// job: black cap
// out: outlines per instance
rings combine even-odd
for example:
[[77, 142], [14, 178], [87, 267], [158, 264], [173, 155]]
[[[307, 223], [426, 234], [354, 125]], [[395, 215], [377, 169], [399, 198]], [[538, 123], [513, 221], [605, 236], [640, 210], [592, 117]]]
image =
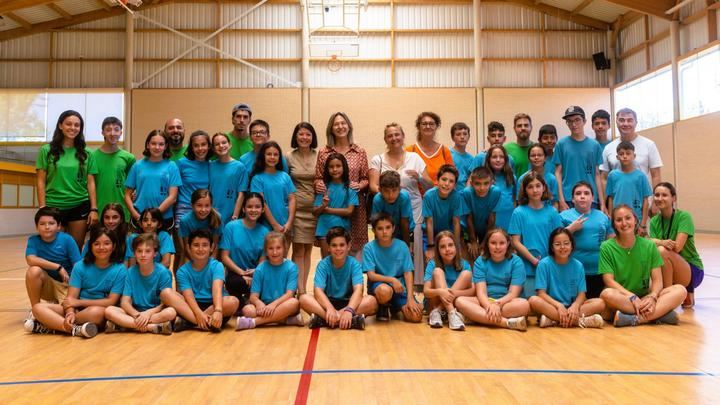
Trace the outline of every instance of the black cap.
[[585, 113], [583, 109], [581, 107], [577, 106], [569, 106], [565, 111], [565, 115], [561, 118], [566, 119], [571, 116], [578, 115], [583, 116], [581, 117], [585, 118]]
[[244, 103], [240, 103], [240, 104], [235, 105], [232, 110], [232, 114], [240, 110], [248, 111], [251, 115], [252, 114], [252, 110], [250, 106], [249, 105]]

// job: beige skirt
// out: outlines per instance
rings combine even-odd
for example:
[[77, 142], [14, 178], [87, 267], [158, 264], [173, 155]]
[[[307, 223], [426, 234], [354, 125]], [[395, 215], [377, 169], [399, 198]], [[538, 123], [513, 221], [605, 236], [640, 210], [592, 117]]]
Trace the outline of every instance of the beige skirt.
[[312, 244], [315, 242], [315, 235], [317, 219], [313, 215], [311, 211], [298, 209], [296, 212], [293, 227], [293, 237], [292, 239], [293, 243]]

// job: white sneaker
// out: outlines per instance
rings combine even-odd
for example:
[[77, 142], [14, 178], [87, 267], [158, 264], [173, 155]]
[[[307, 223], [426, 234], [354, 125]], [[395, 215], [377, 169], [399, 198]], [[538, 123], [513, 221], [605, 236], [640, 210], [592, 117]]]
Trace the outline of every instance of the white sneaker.
[[429, 315], [428, 322], [431, 328], [442, 328], [442, 320], [441, 313], [440, 309], [436, 308], [431, 311]]
[[507, 321], [507, 326], [509, 329], [522, 331], [526, 331], [527, 329], [527, 322], [525, 316], [521, 317], [509, 318]]
[[540, 328], [550, 327], [558, 325], [557, 324], [557, 322], [552, 320], [544, 315], [541, 315], [541, 316], [538, 323]]
[[86, 338], [91, 338], [97, 335], [98, 331], [97, 326], [93, 323], [87, 322], [80, 325], [73, 325], [71, 334], [74, 336], [78, 336]]
[[305, 326], [305, 324], [301, 314], [299, 312], [295, 315], [289, 316], [286, 320], [286, 325], [303, 326]]
[[25, 319], [25, 321], [32, 320], [30, 321], [34, 321], [37, 318], [35, 318], [33, 313], [32, 310], [29, 310], [27, 315]]
[[53, 330], [48, 328], [37, 320], [31, 320], [29, 319], [24, 322], [24, 327], [25, 331], [29, 333], [44, 334], [53, 334], [56, 332]]
[[596, 314], [587, 317], [583, 315], [579, 320], [578, 325], [582, 328], [602, 328], [604, 324], [604, 321], [601, 315]]
[[460, 314], [456, 309], [448, 313], [448, 322], [450, 330], [464, 330], [465, 326], [463, 316], [464, 315]]

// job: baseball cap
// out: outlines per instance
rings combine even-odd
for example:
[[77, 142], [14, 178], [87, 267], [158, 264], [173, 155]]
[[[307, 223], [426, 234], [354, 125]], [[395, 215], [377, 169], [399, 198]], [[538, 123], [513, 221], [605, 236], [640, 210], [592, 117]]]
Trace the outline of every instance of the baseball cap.
[[565, 111], [565, 115], [561, 118], [566, 119], [571, 116], [575, 115], [579, 115], [585, 118], [585, 113], [583, 109], [581, 107], [577, 106], [569, 106]]
[[232, 110], [232, 114], [233, 114], [239, 110], [242, 110], [247, 111], [251, 114], [252, 114], [252, 110], [250, 106], [247, 104], [243, 103], [239, 103], [234, 106]]

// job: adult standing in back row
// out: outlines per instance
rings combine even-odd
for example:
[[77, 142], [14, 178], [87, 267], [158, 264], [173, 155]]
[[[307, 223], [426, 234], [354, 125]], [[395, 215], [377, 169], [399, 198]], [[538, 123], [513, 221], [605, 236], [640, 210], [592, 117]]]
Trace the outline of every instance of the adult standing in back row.
[[249, 129], [252, 116], [252, 108], [247, 104], [243, 103], [239, 103], [232, 108], [231, 120], [233, 127], [227, 134], [231, 142], [230, 156], [237, 161], [245, 154], [253, 150], [253, 143], [250, 138]]
[[417, 143], [410, 146], [406, 147], [406, 151], [417, 153], [425, 163], [427, 172], [433, 182], [437, 184], [437, 176], [439, 168], [446, 164], [454, 165], [450, 149], [436, 141], [436, 133], [441, 124], [441, 119], [435, 112], [421, 112], [416, 119], [415, 123], [417, 130]]
[[517, 113], [513, 120], [513, 126], [516, 136], [516, 142], [511, 142], [504, 145], [504, 146], [514, 165], [513, 168], [516, 179], [529, 170], [529, 165], [528, 150], [534, 144], [530, 141], [530, 137], [532, 130], [532, 121], [530, 116], [524, 113]]

